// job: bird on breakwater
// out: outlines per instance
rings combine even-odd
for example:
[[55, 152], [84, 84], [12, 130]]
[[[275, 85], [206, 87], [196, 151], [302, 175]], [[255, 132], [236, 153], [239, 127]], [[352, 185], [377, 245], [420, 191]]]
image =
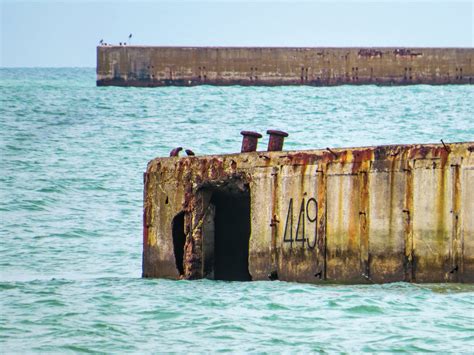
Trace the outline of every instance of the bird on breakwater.
[[130, 33], [128, 37], [129, 41], [129, 44], [131, 44], [132, 33]]
[[179, 156], [179, 152], [184, 148], [180, 147], [176, 147], [178, 148], [174, 148], [172, 151], [171, 149], [170, 156], [171, 157]]
[[188, 157], [189, 156], [195, 156], [195, 153], [191, 150], [189, 149], [185, 149], [185, 151]]
[[102, 38], [99, 43], [101, 44], [99, 45], [103, 45], [104, 42]]

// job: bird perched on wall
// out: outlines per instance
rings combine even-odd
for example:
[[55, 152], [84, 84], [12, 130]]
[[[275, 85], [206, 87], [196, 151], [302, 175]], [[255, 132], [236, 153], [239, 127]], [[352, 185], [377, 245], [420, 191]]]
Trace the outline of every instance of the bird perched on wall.
[[184, 148], [180, 147], [176, 147], [178, 148], [173, 148], [175, 149], [171, 150], [170, 155], [170, 157], [174, 157], [179, 156], [179, 152]]
[[128, 37], [129, 41], [129, 44], [131, 44], [131, 42], [132, 34], [130, 33]]
[[185, 151], [188, 157], [189, 156], [195, 156], [195, 154], [192, 150], [188, 149], [185, 150]]
[[101, 45], [103, 45], [103, 39], [101, 39], [99, 43]]

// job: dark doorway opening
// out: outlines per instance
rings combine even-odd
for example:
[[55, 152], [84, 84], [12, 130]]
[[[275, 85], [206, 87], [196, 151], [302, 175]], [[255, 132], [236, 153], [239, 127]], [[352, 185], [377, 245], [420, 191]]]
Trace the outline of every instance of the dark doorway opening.
[[214, 228], [214, 279], [218, 280], [237, 281], [251, 281], [251, 276], [248, 267], [250, 228], [250, 193], [247, 186], [243, 191], [239, 188], [233, 185], [230, 185], [213, 190], [210, 202], [215, 207]]
[[180, 212], [179, 214], [175, 216], [172, 222], [172, 226], [173, 246], [176, 264], [176, 267], [180, 275], [184, 275], [183, 257], [184, 257], [185, 234], [184, 227], [184, 212]]

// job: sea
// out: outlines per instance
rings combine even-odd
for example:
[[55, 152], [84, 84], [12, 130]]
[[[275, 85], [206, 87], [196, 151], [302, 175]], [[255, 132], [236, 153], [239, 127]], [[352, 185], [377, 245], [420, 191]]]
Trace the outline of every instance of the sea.
[[370, 86], [307, 87], [216, 87], [212, 86], [145, 88], [96, 87], [95, 68], [1, 68], [0, 73], [0, 353], [204, 353], [223, 352], [252, 353], [358, 353], [403, 352], [472, 353], [474, 348], [474, 284], [454, 284], [314, 285], [275, 281], [271, 282], [179, 281], [141, 278], [143, 173], [149, 160], [159, 156], [168, 156], [171, 149], [180, 146], [192, 149], [197, 155], [239, 152], [241, 143], [240, 130], [253, 130], [264, 134], [258, 149], [265, 150], [268, 139], [265, 134], [267, 129], [280, 129], [289, 132], [284, 149], [288, 150], [390, 144], [474, 141], [474, 87], [469, 85], [384, 87]]

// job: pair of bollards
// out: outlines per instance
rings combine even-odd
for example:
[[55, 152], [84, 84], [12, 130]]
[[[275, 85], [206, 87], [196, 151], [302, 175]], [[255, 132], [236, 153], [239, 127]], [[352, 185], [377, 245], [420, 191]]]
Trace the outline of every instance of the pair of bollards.
[[[249, 131], [240, 131], [243, 136], [241, 151], [243, 153], [256, 151], [259, 138], [262, 138], [262, 135], [257, 132]], [[267, 130], [267, 132], [270, 136], [267, 151], [282, 151], [285, 137], [289, 137], [287, 132], [276, 130]], [[178, 147], [173, 149], [170, 153], [170, 157], [177, 157], [183, 149], [182, 147]], [[184, 150], [188, 156], [195, 156], [194, 152], [188, 149]]]
[[[262, 138], [262, 135], [257, 132], [249, 131], [240, 131], [243, 136], [241, 151], [243, 153], [256, 151], [259, 138]], [[270, 136], [269, 142], [268, 144], [267, 151], [282, 151], [284, 142], [284, 138], [288, 136], [288, 133], [282, 131], [276, 130], [267, 130], [267, 132]]]

